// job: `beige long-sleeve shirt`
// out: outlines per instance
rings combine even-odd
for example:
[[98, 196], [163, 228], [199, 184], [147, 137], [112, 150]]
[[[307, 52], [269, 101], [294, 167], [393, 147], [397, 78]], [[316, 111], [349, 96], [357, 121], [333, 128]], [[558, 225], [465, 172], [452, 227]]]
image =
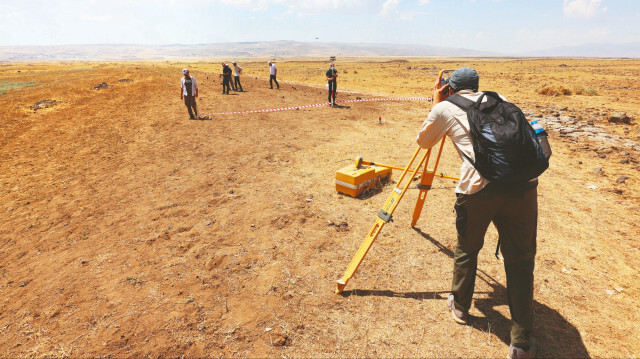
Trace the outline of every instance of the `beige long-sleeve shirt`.
[[[482, 177], [478, 171], [461, 155], [463, 153], [475, 162], [475, 157], [472, 145], [468, 119], [465, 111], [452, 103], [447, 101], [442, 101], [434, 106], [422, 126], [417, 136], [417, 143], [423, 148], [430, 148], [441, 140], [444, 135], [448, 135], [460, 155], [462, 162], [460, 173], [460, 181], [455, 189], [456, 193], [468, 194], [472, 194], [477, 192], [486, 186], [490, 181]], [[475, 102], [482, 94], [482, 92], [474, 92], [471, 90], [462, 90], [457, 93]]]

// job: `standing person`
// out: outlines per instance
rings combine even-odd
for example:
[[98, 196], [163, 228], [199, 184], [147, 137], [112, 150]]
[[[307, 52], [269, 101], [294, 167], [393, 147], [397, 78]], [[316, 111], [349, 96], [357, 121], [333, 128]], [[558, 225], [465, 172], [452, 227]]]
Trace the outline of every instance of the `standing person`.
[[460, 181], [455, 190], [457, 198], [454, 208], [456, 212], [457, 246], [454, 256], [452, 287], [447, 303], [448, 309], [457, 323], [466, 324], [474, 290], [478, 254], [483, 245], [484, 237], [489, 224], [493, 222], [499, 233], [499, 243], [503, 255], [506, 275], [508, 300], [512, 321], [508, 358], [534, 358], [536, 351], [536, 345], [531, 335], [533, 328], [533, 287], [538, 207], [537, 202], [537, 178], [525, 182], [506, 184], [485, 179], [466, 158], [476, 161], [467, 113], [461, 108], [446, 100], [453, 92], [475, 102], [484, 94], [478, 91], [479, 77], [474, 69], [463, 67], [454, 71], [447, 85], [441, 86], [441, 74], [434, 86], [434, 105], [417, 136], [417, 142], [423, 148], [430, 148], [445, 135], [449, 136], [462, 159]]
[[231, 81], [231, 77], [232, 71], [228, 65], [224, 63], [221, 63], [223, 70], [221, 76], [223, 78], [222, 89], [223, 90], [222, 94], [229, 94]]
[[198, 86], [195, 78], [189, 74], [189, 70], [185, 68], [182, 72], [184, 76], [181, 79], [181, 88], [180, 92], [181, 100], [183, 100], [188, 110], [189, 115], [191, 119], [195, 119], [198, 115], [196, 103], [196, 99], [198, 96]]
[[234, 91], [238, 91], [243, 92], [243, 90], [242, 86], [240, 82], [240, 75], [242, 72], [242, 67], [238, 65], [236, 61], [232, 62], [234, 69], [234, 81], [233, 83]]
[[337, 71], [333, 62], [331, 62], [329, 68], [326, 72], [326, 76], [328, 83], [328, 101], [331, 106], [335, 106], [335, 100], [337, 88], [337, 79], [338, 75]]
[[270, 88], [273, 89], [273, 82], [275, 82], [277, 86], [278, 90], [279, 89], [279, 85], [276, 79], [277, 71], [276, 65], [270, 61], [269, 60], [268, 64], [270, 68]]

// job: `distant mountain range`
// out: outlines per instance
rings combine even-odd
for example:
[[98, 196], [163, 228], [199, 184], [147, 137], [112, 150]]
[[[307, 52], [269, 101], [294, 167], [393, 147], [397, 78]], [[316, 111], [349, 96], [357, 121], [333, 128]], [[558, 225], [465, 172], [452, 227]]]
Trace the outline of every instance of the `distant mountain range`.
[[269, 42], [244, 42], [186, 45], [77, 45], [55, 46], [10, 46], [0, 47], [0, 61], [7, 62], [40, 61], [81, 61], [104, 60], [124, 61], [135, 60], [154, 60], [203, 59], [220, 58], [224, 59], [305, 57], [314, 58], [325, 58], [329, 56], [352, 57], [419, 57], [432, 56], [455, 57], [503, 57], [507, 56], [558, 57], [640, 57], [640, 42], [621, 44], [592, 44], [521, 53], [497, 53], [461, 48], [420, 45], [360, 43], [356, 44], [285, 41], [273, 41]]

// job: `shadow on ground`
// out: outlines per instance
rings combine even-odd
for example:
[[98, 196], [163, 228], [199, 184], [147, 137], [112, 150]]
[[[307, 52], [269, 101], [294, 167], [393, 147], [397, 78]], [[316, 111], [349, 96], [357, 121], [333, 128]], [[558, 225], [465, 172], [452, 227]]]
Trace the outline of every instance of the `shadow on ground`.
[[[535, 325], [534, 334], [538, 348], [538, 357], [586, 358], [590, 356], [578, 330], [554, 309], [534, 300]], [[485, 317], [470, 316], [468, 325], [480, 331], [493, 333], [508, 346], [510, 341], [511, 320], [493, 308], [507, 305], [507, 297], [506, 288], [482, 270], [478, 270], [478, 278], [486, 282], [494, 290], [487, 292], [475, 292], [474, 295], [483, 294], [489, 297], [474, 300], [474, 305]], [[427, 300], [431, 299], [446, 300], [449, 293], [448, 291], [402, 292], [396, 292], [388, 290], [355, 290], [343, 291], [341, 295], [345, 297], [354, 296], [379, 296]], [[440, 251], [453, 259], [454, 253], [435, 239], [419, 229], [414, 229], [417, 233], [437, 247]]]

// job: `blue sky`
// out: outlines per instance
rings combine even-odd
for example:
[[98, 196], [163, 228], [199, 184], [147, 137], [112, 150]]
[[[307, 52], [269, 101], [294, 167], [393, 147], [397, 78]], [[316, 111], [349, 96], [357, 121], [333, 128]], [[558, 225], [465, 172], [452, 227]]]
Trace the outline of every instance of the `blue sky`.
[[640, 41], [640, 1], [633, 0], [364, 0], [89, 0], [0, 0], [0, 46], [92, 44], [195, 44], [231, 42], [290, 40], [309, 42], [368, 43], [402, 43], [465, 48], [498, 52], [520, 52], [589, 43], [619, 43]]

